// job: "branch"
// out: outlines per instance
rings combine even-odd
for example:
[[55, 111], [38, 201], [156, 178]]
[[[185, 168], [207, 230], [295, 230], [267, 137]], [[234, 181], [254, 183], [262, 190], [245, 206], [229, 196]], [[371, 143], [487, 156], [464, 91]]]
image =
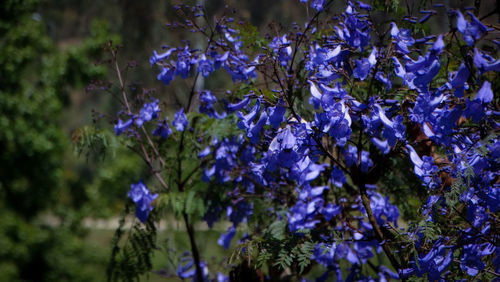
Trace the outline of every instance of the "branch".
[[185, 211], [184, 213], [183, 211], [183, 216], [186, 228], [189, 236], [192, 253], [195, 264], [197, 281], [204, 281], [202, 268], [201, 267], [200, 262], [201, 262], [195, 239], [195, 231], [192, 225], [189, 221], [188, 216]]
[[[167, 185], [159, 172], [155, 168], [154, 170], [153, 162], [143, 143], [141, 139], [138, 139], [141, 150], [143, 153], [143, 158], [151, 169], [153, 173], [161, 185], [168, 191], [169, 189], [168, 185]], [[127, 112], [128, 114], [132, 114], [131, 108], [129, 104], [119, 66], [117, 60], [116, 52], [113, 50], [111, 50], [116, 72], [119, 80], [122, 94], [123, 101], [126, 106]], [[165, 167], [165, 163], [163, 159], [154, 145], [147, 132], [143, 126], [141, 127], [149, 143], [153, 150], [163, 167]]]

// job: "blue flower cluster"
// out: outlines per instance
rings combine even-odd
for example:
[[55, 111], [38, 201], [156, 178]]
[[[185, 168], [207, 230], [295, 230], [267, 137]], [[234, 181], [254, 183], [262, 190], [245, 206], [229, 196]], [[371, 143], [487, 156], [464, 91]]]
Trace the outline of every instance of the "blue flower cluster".
[[128, 196], [136, 205], [136, 215], [139, 220], [144, 223], [147, 220], [149, 213], [153, 210], [152, 201], [158, 197], [158, 194], [152, 194], [146, 186], [141, 180], [140, 182], [131, 185], [131, 189], [128, 194]]
[[152, 103], [145, 103], [141, 109], [139, 110], [139, 114], [135, 115], [136, 114], [129, 114], [130, 118], [125, 122], [118, 118], [118, 123], [114, 127], [116, 135], [120, 135], [124, 132], [129, 131], [133, 132], [132, 126], [134, 122], [138, 127], [142, 127], [145, 122], [148, 122], [158, 117], [158, 113], [160, 110], [159, 104], [159, 100], [155, 99]]
[[[156, 64], [161, 65], [161, 71], [156, 78], [168, 85], [175, 77], [187, 78], [194, 69], [206, 77], [211, 73], [223, 67], [231, 76], [234, 82], [239, 81], [247, 81], [251, 78], [256, 77], [255, 69], [259, 62], [259, 55], [251, 62], [240, 48], [242, 44], [238, 31], [228, 27], [227, 24], [233, 20], [227, 19], [227, 22], [219, 22], [217, 28], [223, 35], [222, 39], [213, 42], [213, 45], [208, 48], [209, 51], [205, 54], [197, 54], [195, 50], [190, 49], [188, 45], [182, 48], [171, 48], [159, 55], [155, 50], [149, 62], [152, 66]], [[233, 52], [228, 51], [220, 53], [216, 52], [217, 47], [230, 48]], [[172, 55], [176, 60], [167, 61]]]
[[[195, 50], [186, 45], [180, 48], [169, 48], [162, 54], [154, 53], [149, 62], [162, 68], [157, 78], [168, 85], [175, 77], [185, 79], [196, 72], [206, 77], [219, 70], [227, 72], [234, 82], [244, 82], [252, 87], [220, 100], [209, 90], [199, 92], [199, 111], [207, 121], [234, 121], [237, 132], [219, 136], [195, 136], [203, 149], [197, 152], [200, 163], [200, 176], [207, 186], [206, 195], [218, 195], [206, 200], [204, 219], [210, 227], [218, 220], [225, 219], [232, 223], [220, 236], [218, 243], [227, 250], [241, 227], [261, 236], [267, 228], [261, 219], [267, 217], [287, 224], [285, 235], [296, 241], [314, 238], [316, 244], [311, 259], [327, 269], [318, 281], [332, 278], [365, 281], [399, 279], [414, 276], [443, 281], [457, 278], [500, 273], [500, 235], [497, 229], [500, 206], [500, 147], [496, 72], [500, 72], [500, 62], [492, 48], [481, 48], [479, 43], [491, 30], [471, 13], [466, 13], [470, 21], [457, 9], [447, 13], [457, 26], [456, 32], [421, 37], [403, 24], [389, 21], [386, 25], [387, 37], [374, 27], [370, 4], [349, 1], [342, 15], [331, 19], [334, 23], [319, 36], [315, 34], [321, 26], [315, 17], [326, 10], [331, 1], [301, 0], [315, 11], [315, 15], [300, 32], [267, 37], [270, 41], [252, 52], [253, 60], [246, 54], [242, 32], [236, 29], [232, 18], [219, 19], [205, 50]], [[128, 109], [126, 122], [119, 118], [115, 128], [116, 134], [139, 135], [135, 130], [156, 119], [159, 123], [152, 133], [164, 140], [174, 133], [171, 127], [185, 135], [193, 131], [182, 108], [176, 113], [170, 126], [167, 118], [161, 119], [158, 99], [146, 104], [135, 114]], [[389, 193], [382, 179], [390, 169], [402, 175], [410, 174], [421, 186], [423, 206], [419, 211], [418, 224], [401, 224], [399, 200]], [[154, 197], [141, 182], [134, 185], [129, 195], [138, 206], [137, 215], [144, 222], [152, 208], [150, 204]], [[186, 256], [176, 272], [183, 279], [195, 277], [194, 261]], [[373, 264], [372, 258], [383, 253], [391, 264], [372, 266], [373, 278], [362, 270], [364, 265]], [[440, 226], [441, 236], [429, 236], [425, 226]], [[421, 25], [437, 11], [422, 10]], [[393, 157], [401, 162], [388, 168]], [[202, 263], [204, 277], [208, 277], [206, 264]], [[341, 267], [341, 261], [347, 261], [350, 267]], [[411, 23], [419, 18], [408, 17]], [[252, 233], [244, 240], [252, 240]]]

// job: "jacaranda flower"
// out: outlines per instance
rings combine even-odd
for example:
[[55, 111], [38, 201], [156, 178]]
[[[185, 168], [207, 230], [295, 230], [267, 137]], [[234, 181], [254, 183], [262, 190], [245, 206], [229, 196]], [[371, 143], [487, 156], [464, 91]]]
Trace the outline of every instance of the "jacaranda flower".
[[172, 124], [176, 129], [178, 131], [184, 131], [185, 129], [188, 125], [188, 121], [183, 108], [180, 109], [180, 110], [175, 113], [174, 122], [173, 120]]
[[128, 194], [128, 197], [132, 199], [132, 200], [136, 205], [136, 216], [140, 221], [144, 223], [147, 219], [149, 214], [153, 209], [151, 202], [158, 197], [158, 194], [152, 194], [141, 180], [137, 183], [131, 185], [131, 189]]

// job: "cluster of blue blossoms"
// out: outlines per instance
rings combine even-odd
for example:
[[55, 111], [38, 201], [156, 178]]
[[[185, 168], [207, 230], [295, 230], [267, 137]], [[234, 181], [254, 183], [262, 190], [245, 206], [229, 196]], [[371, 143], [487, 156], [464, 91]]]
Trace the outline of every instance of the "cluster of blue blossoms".
[[[400, 279], [414, 275], [432, 280], [448, 280], [453, 262], [468, 276], [475, 276], [489, 267], [488, 272], [500, 273], [500, 239], [497, 230], [500, 202], [500, 146], [498, 108], [495, 104], [491, 78], [500, 70], [500, 62], [489, 52], [480, 49], [477, 43], [492, 31], [470, 12], [449, 11], [450, 16], [455, 18], [456, 32], [414, 39], [410, 31], [391, 22], [388, 43], [375, 46], [370, 15], [372, 7], [364, 3], [349, 3], [330, 34], [319, 40], [308, 39], [307, 44], [299, 45], [306, 33], [276, 36], [253, 60], [247, 56], [238, 30], [230, 28], [231, 18], [218, 21], [215, 29], [221, 35], [210, 41], [205, 52], [188, 47], [170, 48], [163, 53], [154, 52], [149, 62], [161, 68], [158, 79], [168, 84], [177, 77], [186, 79], [195, 71], [206, 77], [218, 70], [226, 71], [234, 82], [251, 83], [261, 73], [274, 82], [274, 99], [250, 91], [242, 97], [226, 97], [233, 102], [221, 102], [208, 90], [199, 93], [199, 112], [210, 118], [219, 119], [236, 116], [239, 134], [231, 137], [208, 137], [207, 146], [197, 154], [203, 163], [202, 179], [208, 183], [227, 184], [228, 190], [222, 190], [230, 200], [223, 206], [213, 201], [209, 203], [204, 219], [210, 226], [223, 217], [232, 223], [217, 243], [228, 249], [237, 229], [254, 215], [253, 195], [262, 195], [272, 204], [267, 211], [270, 216], [287, 222], [289, 234], [301, 236], [314, 229], [320, 234], [312, 259], [327, 269], [318, 280], [322, 281], [333, 275], [338, 279], [373, 281], [371, 277], [360, 273], [359, 269], [377, 254], [391, 255], [387, 250], [391, 245], [397, 254], [396, 239], [380, 235], [378, 229], [391, 230], [412, 241], [415, 256], [391, 269], [383, 265], [375, 268], [379, 280]], [[400, 213], [398, 208], [371, 177], [378, 168], [381, 158], [404, 157], [428, 194], [427, 200], [421, 211], [422, 222], [437, 223], [439, 218], [454, 213], [461, 215], [465, 224], [453, 231], [454, 237], [426, 238], [423, 228], [410, 228], [399, 234]], [[119, 119], [114, 129], [116, 134], [139, 135], [137, 129], [153, 121], [157, 122], [152, 134], [166, 140], [175, 130], [181, 132], [190, 127], [183, 109], [179, 109], [170, 125], [167, 118], [160, 119], [158, 99], [144, 104], [137, 114], [128, 113], [126, 121]], [[152, 208], [154, 197], [141, 182], [132, 186], [129, 196], [137, 205], [137, 217], [144, 222]], [[455, 71], [442, 65], [452, 40], [466, 45]], [[290, 94], [307, 88], [306, 100], [310, 105], [310, 113], [298, 111]], [[195, 277], [193, 261], [185, 257], [177, 273], [182, 278]], [[449, 194], [455, 192], [457, 183], [465, 183], [466, 188], [457, 193], [462, 211], [449, 204]], [[302, 84], [293, 78], [296, 56], [301, 56], [304, 78]], [[302, 1], [319, 13], [328, 9], [325, 1]], [[270, 74], [264, 64], [270, 62], [281, 70]], [[422, 11], [425, 22], [436, 12]], [[311, 22], [306, 25], [305, 32], [315, 33]], [[340, 268], [341, 260], [349, 261], [350, 268]], [[224, 112], [213, 109], [216, 104], [223, 104]], [[418, 138], [412, 135], [409, 126], [418, 130]], [[355, 84], [370, 90], [360, 93]], [[444, 70], [446, 79], [435, 80]], [[204, 277], [210, 275], [203, 261]], [[406, 97], [397, 99], [397, 93], [405, 93]], [[228, 278], [219, 273], [219, 281]]]
[[149, 213], [153, 210], [153, 206], [151, 204], [158, 196], [158, 194], [152, 194], [146, 186], [141, 180], [140, 182], [131, 185], [131, 189], [128, 194], [128, 196], [136, 205], [136, 215], [139, 220], [144, 223], [148, 219]]

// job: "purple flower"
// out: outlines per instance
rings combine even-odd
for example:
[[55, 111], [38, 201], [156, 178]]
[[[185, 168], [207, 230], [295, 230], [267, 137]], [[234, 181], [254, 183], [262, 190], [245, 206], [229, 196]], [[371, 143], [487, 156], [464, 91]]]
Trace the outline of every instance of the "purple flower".
[[141, 181], [136, 184], [131, 184], [131, 189], [128, 194], [128, 197], [131, 198], [136, 205], [136, 215], [143, 224], [147, 220], [149, 213], [153, 210], [153, 206], [151, 206], [151, 202], [158, 197], [158, 194], [151, 194], [151, 193], [142, 181]]
[[[179, 278], [183, 279], [187, 279], [191, 278], [193, 280], [191, 281], [196, 281], [196, 267], [194, 261], [191, 257], [188, 256], [188, 253], [184, 253], [182, 258], [178, 265], [176, 272], [176, 274]], [[200, 261], [200, 265], [204, 279], [208, 278], [209, 273], [208, 268], [205, 262], [204, 261]]]
[[206, 58], [205, 54], [202, 54], [201, 58], [198, 62], [198, 66], [197, 71], [201, 73], [203, 77], [207, 77], [210, 73], [214, 71], [214, 69], [213, 62], [210, 60]]
[[214, 117], [218, 119], [224, 118], [226, 115], [225, 111], [221, 114], [217, 113], [213, 107], [213, 104], [217, 102], [217, 98], [209, 91], [202, 91], [200, 94], [200, 101], [199, 112], [207, 114], [210, 117]]
[[279, 100], [275, 106], [269, 108], [269, 119], [268, 121], [276, 130], [284, 120], [284, 115], [286, 111], [286, 107], [283, 105], [283, 101]]
[[176, 52], [176, 48], [172, 48], [161, 54], [157, 54], [156, 50], [153, 51], [153, 55], [150, 59], [150, 62], [151, 66], [155, 64], [159, 61], [166, 60], [175, 50]]
[[415, 40], [415, 43], [420, 44], [428, 42], [428, 41], [433, 39], [437, 36], [433, 35], [429, 35], [431, 36], [428, 36], [421, 38]]
[[219, 216], [222, 211], [222, 207], [216, 204], [213, 204], [209, 205], [205, 214], [202, 219], [206, 221], [208, 226], [211, 228], [213, 227], [213, 224], [219, 220]]
[[474, 45], [474, 41], [479, 39], [484, 34], [488, 32], [488, 28], [477, 19], [472, 13], [468, 12], [467, 13], [471, 18], [471, 22], [468, 22], [460, 11], [457, 10], [457, 28], [462, 34], [465, 40], [469, 46]]
[[443, 35], [441, 33], [437, 38], [433, 45], [431, 46], [430, 51], [430, 57], [439, 55], [441, 53], [445, 46], [443, 39]]
[[234, 48], [235, 46], [236, 51], [240, 51], [239, 50], [242, 45], [242, 41], [240, 40], [240, 36], [232, 36], [238, 31], [226, 29], [228, 30], [225, 33], [224, 31], [224, 35], [228, 42], [233, 43]]
[[425, 15], [419, 20], [420, 25], [421, 24], [425, 22], [434, 14], [431, 13], [429, 13]]
[[290, 45], [290, 41], [287, 40], [286, 35], [281, 36], [283, 37], [275, 37], [269, 45], [269, 48], [273, 49], [274, 53], [278, 54], [278, 60], [282, 66], [286, 66], [288, 62], [291, 58], [292, 53], [292, 49]]
[[406, 276], [415, 273], [420, 277], [426, 273], [428, 280], [432, 281], [441, 280], [441, 274], [449, 267], [453, 260], [453, 250], [445, 251], [451, 247], [443, 244], [443, 240], [439, 238], [434, 244], [431, 250], [424, 256], [418, 259], [418, 264], [414, 262], [413, 269], [403, 270], [403, 274]]
[[251, 124], [247, 130], [247, 137], [250, 138], [251, 143], [254, 144], [258, 143], [259, 140], [259, 136], [262, 130], [262, 129], [267, 122], [268, 120], [268, 116], [266, 112], [267, 111], [262, 111], [258, 121], [254, 124], [254, 123]]
[[356, 164], [357, 164], [357, 149], [355, 146], [349, 145], [347, 151], [344, 151], [344, 155], [345, 161], [348, 166], [352, 166]]
[[366, 263], [368, 259], [372, 258], [374, 256], [373, 251], [373, 242], [367, 241], [355, 241], [353, 245], [353, 250], [355, 253], [356, 258], [356, 262], [354, 262], [358, 264], [360, 263], [364, 264]]
[[[358, 157], [357, 152], [358, 152], [357, 148], [351, 145], [349, 145], [348, 150], [344, 151], [344, 155], [347, 165], [352, 166], [357, 164]], [[368, 172], [369, 168], [373, 167], [373, 162], [369, 157], [369, 152], [365, 151], [361, 151], [361, 171], [364, 173]]]
[[406, 84], [412, 89], [416, 89], [426, 93], [429, 84], [435, 76], [439, 73], [440, 67], [440, 61], [438, 56], [444, 46], [441, 34], [424, 57], [420, 56], [417, 60], [413, 60], [409, 57], [405, 56], [405, 65], [404, 69], [395, 56], [393, 59], [395, 66], [396, 75], [402, 78]]
[[398, 280], [400, 279], [400, 276], [396, 273], [390, 270], [390, 269], [383, 265], [381, 265], [379, 269], [380, 269], [380, 272], [377, 274], [380, 276], [380, 280], [378, 281], [385, 281]]
[[415, 42], [415, 40], [411, 37], [410, 30], [408, 29], [403, 29], [399, 30], [397, 26], [393, 21], [391, 24], [392, 27], [390, 32], [393, 39], [395, 40], [396, 44], [396, 50], [400, 53], [405, 55], [409, 53], [408, 47], [412, 46]]
[[240, 223], [246, 221], [248, 216], [249, 216], [253, 214], [253, 203], [249, 204], [248, 202], [241, 200], [238, 203], [233, 206], [228, 206], [226, 210], [226, 213], [233, 225], [236, 226]]
[[[315, 116], [314, 125], [318, 127], [322, 132], [327, 133], [334, 138], [337, 146], [343, 147], [349, 139], [352, 132], [351, 127], [352, 121], [349, 112], [349, 107], [346, 107], [343, 102], [333, 103], [329, 102], [332, 104], [322, 104], [326, 112], [322, 113], [316, 113]], [[327, 95], [323, 95], [322, 99], [327, 97]]]
[[302, 201], [298, 201], [291, 209], [290, 207], [288, 214], [287, 213], [289, 230], [292, 232], [302, 229], [311, 229], [321, 221], [314, 219], [314, 215], [318, 207], [321, 203], [322, 199], [317, 199], [309, 203], [306, 203]]
[[493, 144], [489, 145], [490, 154], [493, 159], [495, 159], [500, 158], [500, 141], [498, 138]]
[[118, 123], [115, 125], [114, 126], [114, 130], [116, 135], [118, 136], [124, 131], [128, 129], [133, 123], [134, 118], [133, 117], [131, 118], [125, 122], [124, 122], [120, 119], [118, 119]]
[[378, 110], [378, 115], [380, 119], [385, 126], [385, 131], [384, 129], [383, 135], [387, 140], [389, 145], [394, 146], [397, 140], [404, 140], [405, 134], [405, 127], [403, 123], [404, 118], [400, 115], [396, 116], [394, 120], [390, 120], [385, 114], [385, 112], [377, 103], [375, 106]]
[[414, 108], [411, 110], [410, 115], [411, 120], [421, 124], [433, 119], [433, 113], [439, 105], [444, 99], [444, 95], [435, 96], [431, 96], [431, 94], [427, 93], [421, 93], [417, 98]]
[[226, 66], [228, 58], [229, 58], [229, 51], [228, 51], [221, 55], [219, 55], [216, 53], [213, 55], [212, 56], [214, 59], [214, 65], [215, 69], [219, 69], [222, 66]]
[[320, 92], [320, 91], [317, 87], [313, 81], [309, 81], [310, 86], [310, 90], [311, 96], [309, 102], [311, 104], [317, 109], [321, 106], [326, 110], [332, 107], [335, 103], [335, 98], [343, 98], [346, 94], [344, 89], [337, 83], [335, 88], [331, 88], [320, 84], [320, 87], [324, 93]]
[[484, 104], [491, 102], [493, 99], [493, 93], [491, 89], [491, 83], [485, 80], [481, 88], [478, 92], [474, 100], [477, 101], [479, 101]]
[[269, 149], [273, 155], [275, 155], [277, 160], [280, 164], [280, 166], [287, 167], [291, 167], [298, 159], [298, 154], [295, 149], [298, 147], [297, 140], [293, 133], [292, 133], [291, 129], [288, 125], [286, 128], [280, 130], [269, 146]]
[[198, 157], [198, 158], [202, 159], [209, 155], [211, 151], [211, 147], [209, 146], [206, 147], [206, 148], [199, 152]]
[[[413, 255], [400, 263], [407, 269], [397, 269], [398, 274], [419, 276], [429, 280], [453, 279], [455, 274], [480, 276], [486, 268], [500, 270], [500, 257], [495, 258], [493, 245], [484, 245], [487, 239], [496, 240], [494, 213], [500, 210], [499, 168], [500, 142], [493, 132], [499, 125], [495, 99], [494, 74], [485, 72], [500, 71], [500, 60], [495, 59], [495, 40], [483, 50], [469, 48], [450, 50], [451, 36], [429, 35], [415, 40], [408, 29], [391, 24], [389, 42], [372, 42], [371, 35], [371, 6], [357, 1], [347, 1], [348, 5], [341, 16], [320, 18], [307, 24], [305, 29], [296, 24], [292, 33], [274, 35], [268, 46], [243, 48], [244, 33], [230, 28], [243, 27], [230, 18], [221, 18], [213, 27], [216, 33], [206, 52], [185, 48], [171, 49], [161, 55], [154, 52], [149, 62], [163, 67], [157, 78], [168, 84], [176, 76], [187, 78], [196, 64], [198, 73], [205, 77], [218, 68], [228, 73], [236, 85], [225, 104], [227, 113], [235, 113], [227, 122], [237, 122], [237, 136], [213, 137], [201, 134], [195, 136], [196, 142], [204, 145], [190, 152], [199, 157], [200, 169], [194, 172], [214, 190], [208, 194], [216, 198], [208, 202], [204, 219], [210, 226], [222, 216], [233, 223], [219, 236], [218, 245], [229, 248], [240, 223], [250, 221], [254, 206], [259, 215], [286, 222], [289, 234], [300, 241], [309, 237], [318, 243], [311, 258], [328, 269], [320, 279], [357, 280], [364, 281], [402, 278], [379, 263], [366, 272], [364, 266], [375, 254], [382, 254], [384, 242], [377, 242], [360, 195], [348, 184], [364, 184], [376, 222], [383, 228], [397, 225], [400, 216], [398, 206], [391, 204], [394, 190], [379, 184], [385, 183], [372, 168], [391, 170], [398, 163], [387, 159], [408, 154], [415, 174], [423, 186], [428, 198], [416, 219], [435, 224], [447, 223], [451, 217], [455, 227], [466, 226], [463, 230], [441, 228], [443, 237], [436, 241], [427, 226], [416, 223], [399, 232], [402, 236], [383, 236], [392, 241], [395, 253]], [[474, 46], [489, 30], [472, 15], [465, 16], [458, 12], [457, 28], [469, 45]], [[145, 104], [137, 115], [124, 122], [120, 120], [114, 129], [118, 134], [158, 118], [158, 102]], [[179, 109], [172, 124], [160, 119], [154, 135], [168, 138], [174, 128], [178, 131], [191, 130], [184, 109]], [[210, 91], [201, 91], [199, 112], [218, 119], [226, 114], [215, 111], [217, 99]], [[135, 212], [141, 221], [147, 219], [153, 195], [142, 196], [143, 190], [134, 187], [129, 196], [142, 208]], [[179, 266], [178, 273], [181, 278], [194, 279], [193, 260], [188, 258]], [[325, 0], [299, 0], [315, 14], [326, 9]], [[408, 16], [400, 22], [426, 22], [436, 11], [421, 11], [420, 16]], [[288, 70], [293, 52], [292, 40], [300, 43], [295, 64]], [[369, 96], [361, 88], [370, 77], [376, 81]], [[397, 244], [401, 238], [413, 241], [414, 245]], [[262, 80], [251, 81], [258, 71], [265, 75]], [[451, 206], [459, 201], [460, 218]], [[254, 53], [263, 51], [252, 62], [247, 53]], [[264, 67], [274, 62], [279, 72], [271, 68]], [[260, 203], [270, 203], [272, 207], [263, 207]], [[373, 70], [380, 60], [380, 69]], [[353, 223], [355, 231], [345, 220]]]
[[391, 147], [389, 146], [389, 142], [386, 140], [381, 140], [377, 138], [374, 137], [370, 139], [374, 145], [381, 150], [382, 154], [384, 154], [384, 155], [390, 152]]
[[364, 47], [368, 44], [371, 38], [370, 33], [369, 22], [356, 12], [353, 6], [349, 4], [346, 9], [344, 15], [344, 21], [340, 23], [340, 27], [338, 26], [335, 27], [338, 37], [343, 40], [352, 47], [358, 49], [362, 51]]
[[166, 119], [159, 122], [157, 128], [153, 130], [153, 135], [155, 136], [159, 136], [164, 139], [167, 139], [170, 134], [171, 136], [172, 132], [172, 131], [168, 124], [167, 119]]
[[138, 127], [141, 127], [145, 121], [146, 122], [151, 121], [152, 119], [157, 117], [157, 114], [160, 110], [158, 103], [160, 102], [156, 98], [153, 102], [149, 103], [145, 103], [142, 109], [140, 110], [139, 115], [136, 119], [135, 122]]
[[258, 63], [248, 64], [240, 60], [231, 60], [231, 64], [227, 64], [225, 68], [227, 72], [231, 75], [233, 82], [242, 81], [247, 83], [250, 78], [254, 78], [257, 77], [255, 70], [256, 69], [255, 65]]
[[500, 269], [500, 246], [497, 246], [495, 250], [495, 257], [492, 262], [494, 266], [497, 273], [499, 273]]
[[347, 182], [347, 179], [344, 174], [343, 171], [334, 166], [332, 169], [331, 176], [331, 182], [336, 186], [340, 188]]
[[365, 80], [369, 73], [371, 69], [376, 63], [377, 49], [373, 48], [371, 53], [368, 59], [367, 58], [363, 58], [360, 60], [356, 60], [357, 66], [354, 70], [353, 75], [355, 78], [359, 78], [361, 80]]
[[409, 152], [410, 158], [414, 165], [414, 172], [423, 182], [426, 185], [430, 188], [434, 188], [439, 180], [435, 177], [439, 169], [434, 163], [434, 158], [431, 156], [424, 156], [422, 160], [415, 151], [412, 146], [406, 145]]
[[173, 121], [172, 124], [176, 129], [178, 131], [184, 131], [185, 129], [188, 125], [188, 121], [186, 115], [184, 114], [184, 110], [182, 107], [180, 110], [175, 113], [175, 116]]
[[230, 282], [230, 281], [229, 277], [219, 272], [217, 274], [217, 282]]
[[315, 163], [307, 156], [306, 156], [294, 166], [295, 170], [300, 176], [298, 180], [299, 185], [301, 185], [306, 182], [309, 182], [317, 178], [322, 171], [329, 165], [325, 164], [321, 164], [319, 165]]
[[492, 254], [495, 250], [495, 246], [489, 243], [485, 243], [479, 245], [473, 244], [469, 244], [464, 246], [461, 257], [461, 261], [460, 268], [464, 271], [471, 276], [475, 276], [482, 270], [486, 267], [485, 262], [481, 261], [481, 257]]
[[337, 244], [335, 242], [331, 245], [326, 245], [322, 243], [317, 244], [311, 257], [311, 260], [314, 260], [325, 267], [327, 267], [331, 266], [335, 264], [335, 253], [337, 248]]
[[327, 221], [329, 221], [335, 216], [341, 213], [342, 211], [342, 206], [340, 206], [328, 203], [321, 211], [321, 214], [324, 216]]
[[493, 71], [500, 71], [500, 60], [495, 60], [491, 57], [475, 48], [474, 51], [474, 56], [473, 61], [475, 65], [478, 69], [479, 71], [479, 75], [486, 72]]
[[228, 249], [230, 245], [231, 241], [236, 233], [234, 226], [231, 226], [225, 234], [221, 234], [220, 238], [218, 240], [218, 245], [222, 246], [225, 248], [223, 249]]
[[227, 103], [226, 108], [229, 113], [236, 111], [238, 111], [244, 108], [249, 104], [251, 100], [250, 96], [246, 96], [245, 98], [238, 102], [234, 104], [228, 104]]
[[386, 223], [386, 220], [391, 222], [397, 226], [397, 221], [399, 217], [399, 211], [396, 205], [392, 205], [389, 201], [389, 196], [384, 197], [377, 192], [371, 192], [370, 198], [371, 200], [370, 206], [376, 218], [379, 225], [382, 225]]
[[237, 117], [241, 120], [237, 124], [240, 129], [246, 129], [250, 127], [252, 121], [257, 115], [260, 110], [261, 102], [258, 98], [254, 106], [248, 114], [244, 115], [241, 111], [236, 113]]
[[311, 8], [315, 9], [315, 10], [319, 11], [323, 10], [323, 9], [325, 2], [324, 0], [312, 0], [311, 4]]
[[189, 61], [185, 60], [179, 59], [176, 64], [175, 75], [181, 76], [184, 80], [185, 79], [189, 76], [190, 66], [190, 65]]
[[372, 10], [372, 7], [368, 4], [364, 3], [360, 1], [357, 1], [357, 5], [358, 4], [360, 9], [363, 9], [368, 11]]
[[312, 71], [314, 68], [324, 66], [329, 63], [337, 64], [343, 60], [348, 50], [342, 51], [340, 44], [334, 48], [323, 48], [316, 44], [315, 47], [311, 47], [311, 50], [309, 56], [310, 60], [309, 62], [310, 66], [305, 68]]
[[165, 84], [168, 85], [174, 78], [174, 72], [171, 67], [169, 67], [163, 66], [160, 74], [158, 74], [157, 79], [161, 81]]
[[450, 72], [448, 76], [449, 80], [449, 82], [445, 85], [450, 89], [455, 88], [455, 96], [459, 97], [463, 97], [463, 94], [464, 90], [469, 88], [467, 84], [467, 81], [469, 77], [470, 72], [467, 66], [463, 63], [462, 63], [458, 70], [455, 72]]
[[376, 79], [382, 83], [386, 86], [386, 91], [390, 90], [392, 87], [392, 83], [390, 77], [391, 79], [391, 74], [388, 74], [387, 77], [385, 77], [383, 72], [379, 71], [378, 71], [375, 76], [375, 80]]
[[337, 80], [334, 87], [329, 87], [321, 83], [320, 82], [319, 87], [323, 92], [324, 98], [332, 100], [337, 99], [345, 99], [347, 92]]
[[190, 50], [189, 52], [188, 47], [189, 46], [185, 46], [184, 50], [178, 54], [177, 63], [176, 61], [175, 75], [181, 76], [185, 80], [189, 75], [190, 68], [192, 63]]

